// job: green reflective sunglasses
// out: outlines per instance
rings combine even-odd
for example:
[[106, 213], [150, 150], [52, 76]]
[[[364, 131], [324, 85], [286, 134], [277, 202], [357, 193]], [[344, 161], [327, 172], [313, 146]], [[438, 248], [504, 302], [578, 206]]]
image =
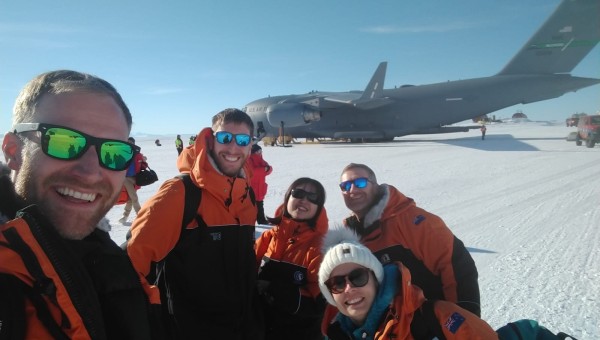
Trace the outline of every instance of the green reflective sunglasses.
[[65, 127], [56, 125], [41, 123], [20, 123], [15, 125], [14, 130], [15, 134], [33, 131], [38, 131], [42, 132], [41, 143], [43, 153], [55, 159], [68, 160], [74, 160], [79, 158], [87, 151], [90, 146], [95, 145], [99, 163], [104, 168], [115, 171], [122, 171], [128, 168], [135, 154], [140, 152], [140, 148], [133, 144], [124, 141], [94, 137], [79, 131]]

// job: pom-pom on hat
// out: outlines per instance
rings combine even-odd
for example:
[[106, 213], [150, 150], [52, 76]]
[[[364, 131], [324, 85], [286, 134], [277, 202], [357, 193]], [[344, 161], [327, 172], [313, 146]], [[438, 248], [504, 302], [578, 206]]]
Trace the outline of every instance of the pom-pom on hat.
[[331, 272], [339, 265], [347, 263], [355, 263], [360, 265], [373, 271], [378, 282], [381, 284], [384, 277], [383, 266], [367, 247], [361, 244], [356, 234], [351, 230], [345, 227], [334, 227], [329, 229], [323, 242], [322, 252], [324, 253], [323, 259], [319, 269], [318, 277], [320, 290], [330, 305], [336, 305], [332, 295], [325, 283], [330, 277]]

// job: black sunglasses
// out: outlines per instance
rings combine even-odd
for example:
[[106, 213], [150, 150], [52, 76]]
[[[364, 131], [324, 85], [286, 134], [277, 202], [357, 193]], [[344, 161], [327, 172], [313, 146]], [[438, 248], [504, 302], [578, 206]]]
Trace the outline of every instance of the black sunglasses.
[[98, 138], [70, 128], [56, 125], [41, 123], [20, 123], [15, 125], [14, 130], [15, 134], [33, 131], [39, 131], [42, 133], [41, 140], [41, 145], [43, 153], [52, 158], [63, 160], [74, 160], [79, 158], [87, 151], [90, 146], [95, 145], [99, 163], [104, 168], [115, 171], [122, 171], [128, 168], [135, 154], [139, 153], [141, 149], [134, 144], [119, 140]]
[[316, 193], [309, 192], [302, 189], [292, 189], [291, 192], [291, 196], [297, 199], [303, 199], [305, 198], [310, 202], [314, 204], [318, 205], [318, 194]]
[[364, 268], [356, 268], [346, 275], [334, 276], [325, 281], [325, 285], [332, 294], [339, 294], [344, 292], [347, 282], [353, 287], [363, 287], [369, 282], [369, 277], [370, 269]]

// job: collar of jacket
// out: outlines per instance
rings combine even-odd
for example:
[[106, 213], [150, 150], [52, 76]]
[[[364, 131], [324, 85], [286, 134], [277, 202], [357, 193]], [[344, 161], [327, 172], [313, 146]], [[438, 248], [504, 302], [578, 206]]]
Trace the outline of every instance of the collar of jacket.
[[348, 226], [357, 232], [360, 236], [368, 235], [379, 227], [381, 222], [387, 219], [391, 218], [404, 211], [411, 206], [415, 205], [414, 200], [406, 196], [393, 186], [386, 184], [380, 184], [381, 196], [379, 200], [373, 205], [362, 220], [359, 220], [355, 214], [352, 215], [345, 220], [347, 226]]
[[[300, 235], [306, 235], [311, 238], [317, 236], [321, 237], [325, 235], [328, 229], [328, 217], [325, 209], [323, 206], [316, 220], [315, 227], [311, 227], [306, 221], [298, 221], [284, 215], [283, 214], [281, 222], [277, 227], [277, 232], [286, 237], [296, 237], [294, 238], [306, 237]], [[281, 215], [283, 208], [283, 204], [276, 211], [276, 216]]]

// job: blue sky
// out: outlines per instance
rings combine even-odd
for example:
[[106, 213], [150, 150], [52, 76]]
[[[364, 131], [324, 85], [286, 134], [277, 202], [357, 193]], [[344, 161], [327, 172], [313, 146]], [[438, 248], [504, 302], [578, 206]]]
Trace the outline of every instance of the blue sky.
[[[494, 75], [508, 62], [558, 6], [560, 0], [446, 1], [351, 0], [339, 1], [286, 1], [276, 0], [240, 1], [81, 1], [76, 0], [36, 1], [7, 1], [0, 2], [0, 129], [3, 133], [10, 128], [12, 107], [15, 97], [26, 82], [39, 73], [57, 69], [72, 69], [97, 75], [111, 82], [121, 93], [134, 115], [133, 133], [170, 134], [191, 134], [209, 125], [211, 116], [227, 107], [241, 108], [250, 101], [270, 95], [297, 94], [313, 90], [328, 91], [362, 90], [380, 61], [389, 61], [385, 89], [404, 84], [416, 85]], [[600, 84], [544, 102], [515, 106], [495, 112], [496, 118], [508, 117], [520, 109], [533, 120], [562, 120], [576, 112], [594, 113], [600, 110]], [[572, 75], [600, 78], [600, 47], [596, 47], [573, 71]]]

